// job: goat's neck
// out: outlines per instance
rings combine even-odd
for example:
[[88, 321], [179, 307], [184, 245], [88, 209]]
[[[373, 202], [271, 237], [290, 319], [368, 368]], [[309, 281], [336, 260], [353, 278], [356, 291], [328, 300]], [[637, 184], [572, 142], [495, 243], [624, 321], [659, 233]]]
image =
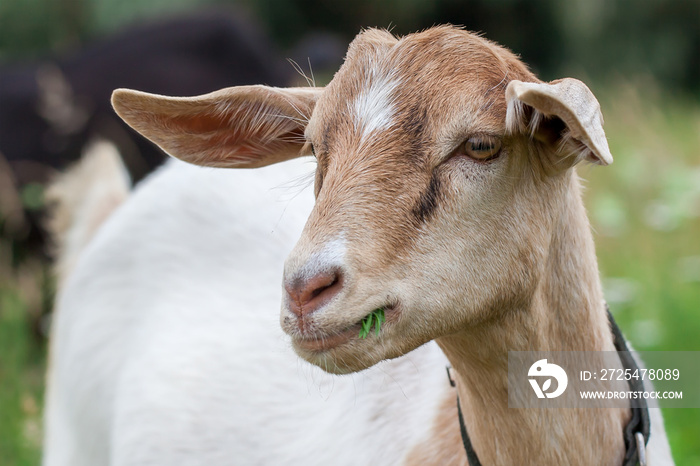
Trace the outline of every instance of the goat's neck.
[[558, 219], [555, 223], [547, 260], [536, 290], [527, 304], [521, 308], [503, 310], [499, 318], [437, 340], [456, 372], [458, 392], [469, 435], [475, 450], [483, 464], [603, 464], [621, 464], [624, 455], [623, 428], [629, 416], [629, 410], [605, 409], [508, 409], [508, 351], [613, 351], [614, 345], [604, 306], [592, 236], [581, 199], [578, 179], [572, 170], [562, 180], [564, 193]]

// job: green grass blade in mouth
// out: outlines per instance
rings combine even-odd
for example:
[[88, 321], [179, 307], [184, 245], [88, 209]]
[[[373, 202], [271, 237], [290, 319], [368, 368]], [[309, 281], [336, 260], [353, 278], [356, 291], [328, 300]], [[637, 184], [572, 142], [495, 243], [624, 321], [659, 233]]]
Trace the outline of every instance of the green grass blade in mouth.
[[380, 332], [381, 324], [386, 321], [385, 320], [385, 313], [384, 309], [379, 309], [376, 315], [376, 335], [378, 336]]
[[376, 335], [379, 335], [382, 322], [385, 322], [385, 312], [384, 308], [380, 308], [373, 311], [362, 320], [359, 335], [360, 338], [364, 339], [368, 336], [371, 331], [372, 327], [375, 326], [375, 331]]

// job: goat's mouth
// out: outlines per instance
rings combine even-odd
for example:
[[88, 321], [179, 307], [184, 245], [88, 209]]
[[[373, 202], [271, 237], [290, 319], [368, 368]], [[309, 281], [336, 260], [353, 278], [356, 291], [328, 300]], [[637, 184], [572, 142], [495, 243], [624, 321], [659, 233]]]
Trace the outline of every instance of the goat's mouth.
[[381, 338], [383, 330], [382, 323], [396, 320], [396, 305], [387, 305], [377, 309], [365, 315], [362, 319], [338, 332], [326, 333], [318, 333], [306, 336], [299, 336], [293, 337], [292, 342], [296, 349], [308, 352], [317, 353], [328, 351], [334, 349], [352, 341], [375, 338]]
[[310, 352], [317, 353], [330, 350], [340, 346], [348, 342], [357, 336], [360, 329], [360, 324], [358, 323], [347, 328], [341, 332], [329, 334], [318, 334], [306, 337], [297, 337], [292, 340], [294, 346], [299, 349]]

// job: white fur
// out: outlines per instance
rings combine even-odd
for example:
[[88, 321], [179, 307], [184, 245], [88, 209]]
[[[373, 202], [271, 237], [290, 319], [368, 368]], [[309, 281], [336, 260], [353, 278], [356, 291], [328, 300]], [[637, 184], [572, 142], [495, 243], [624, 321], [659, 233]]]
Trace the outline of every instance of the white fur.
[[109, 141], [97, 140], [88, 146], [81, 160], [71, 170], [55, 179], [47, 191], [45, 196], [48, 204], [54, 206], [49, 220], [50, 230], [54, 233], [57, 252], [56, 269], [60, 288], [64, 277], [68, 275], [75, 262], [98, 228], [114, 209], [128, 197], [131, 184], [128, 172], [124, 166], [117, 148]]
[[295, 197], [296, 189], [280, 187], [314, 167], [299, 160], [252, 171], [216, 170], [195, 167], [173, 161], [141, 185], [126, 203], [102, 226], [83, 253], [58, 297], [54, 324], [47, 398], [44, 462], [46, 466], [116, 465], [321, 465], [400, 464], [411, 447], [427, 437], [437, 405], [449, 389], [444, 368], [447, 361], [434, 343], [358, 374], [340, 377], [329, 375], [296, 357], [278, 323], [283, 260], [297, 239], [314, 200], [307, 190]]
[[308, 280], [323, 272], [337, 268], [342, 269], [345, 264], [345, 256], [347, 252], [347, 242], [342, 234], [340, 236], [325, 243], [324, 247], [318, 252], [311, 255], [298, 272], [298, 276], [305, 280]]
[[360, 91], [354, 102], [354, 108], [355, 126], [361, 133], [360, 140], [364, 141], [373, 133], [391, 128], [394, 118], [393, 93], [399, 87], [400, 83], [393, 75], [393, 73], [381, 74], [375, 70], [370, 73]]

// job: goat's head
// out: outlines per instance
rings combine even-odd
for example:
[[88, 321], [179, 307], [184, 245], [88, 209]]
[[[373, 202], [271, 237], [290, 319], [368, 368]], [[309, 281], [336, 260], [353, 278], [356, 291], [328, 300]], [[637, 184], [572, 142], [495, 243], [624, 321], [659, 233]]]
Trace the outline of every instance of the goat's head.
[[[317, 160], [315, 187], [316, 203], [299, 242], [286, 262], [281, 322], [300, 356], [330, 371], [340, 373], [364, 369], [381, 360], [401, 355], [428, 341], [497, 316], [500, 311], [527, 302], [535, 289], [561, 202], [566, 195], [573, 165], [583, 159], [605, 165], [612, 161], [602, 129], [602, 119], [597, 101], [583, 83], [570, 79], [542, 84], [511, 52], [467, 32], [450, 27], [439, 27], [398, 40], [385, 31], [367, 30], [352, 42], [344, 64], [326, 88], [277, 89], [260, 86], [232, 88], [195, 98], [170, 98], [123, 90], [114, 92], [114, 107], [129, 124], [174, 156], [196, 164], [220, 167], [257, 167], [313, 152]], [[376, 309], [384, 309], [387, 322], [365, 339], [357, 337], [362, 320]]]

